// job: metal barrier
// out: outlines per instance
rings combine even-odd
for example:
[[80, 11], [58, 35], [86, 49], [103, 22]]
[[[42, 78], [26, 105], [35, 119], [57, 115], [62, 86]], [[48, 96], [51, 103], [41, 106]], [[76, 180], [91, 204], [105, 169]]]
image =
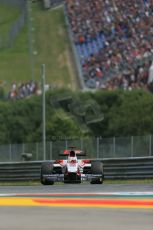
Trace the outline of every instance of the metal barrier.
[[39, 180], [40, 178], [40, 169], [41, 163], [39, 162], [33, 162], [27, 163], [21, 162], [19, 163], [8, 163], [0, 164], [0, 180], [1, 182], [5, 182], [22, 181], [22, 182], [27, 181], [32, 181]]
[[114, 159], [104, 159], [104, 170], [105, 178], [110, 179], [153, 179], [153, 157], [149, 157], [147, 158], [138, 158]]
[[[153, 179], [153, 157], [150, 157], [146, 158], [136, 158], [114, 159], [103, 159], [102, 161], [104, 165], [104, 175], [105, 179]], [[39, 161], [37, 162], [30, 162], [8, 163], [1, 163], [0, 166], [0, 181], [3, 182], [9, 182], [9, 181], [13, 182], [22, 181], [22, 182], [29, 181], [36, 181], [40, 180], [41, 162], [43, 161]]]

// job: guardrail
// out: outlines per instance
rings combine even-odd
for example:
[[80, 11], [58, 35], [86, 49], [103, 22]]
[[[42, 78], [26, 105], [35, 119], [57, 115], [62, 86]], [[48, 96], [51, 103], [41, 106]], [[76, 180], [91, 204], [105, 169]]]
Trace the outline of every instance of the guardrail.
[[106, 159], [102, 162], [104, 162], [104, 170], [105, 178], [108, 179], [153, 179], [153, 157], [149, 157], [147, 158], [133, 158], [119, 159], [121, 158], [115, 159]]
[[[131, 158], [119, 159], [121, 158], [115, 159], [101, 159], [104, 165], [104, 173], [105, 179], [153, 179], [153, 157], [149, 157], [147, 158]], [[29, 162], [7, 163], [0, 163], [0, 182], [12, 182], [23, 181], [21, 182], [28, 181], [36, 181], [40, 180], [41, 161], [36, 161], [38, 162]]]

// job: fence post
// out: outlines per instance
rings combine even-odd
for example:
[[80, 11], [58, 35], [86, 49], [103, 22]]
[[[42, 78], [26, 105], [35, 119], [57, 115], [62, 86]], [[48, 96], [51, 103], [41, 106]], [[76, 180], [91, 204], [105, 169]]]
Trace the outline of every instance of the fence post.
[[36, 160], [38, 160], [38, 143], [36, 143]]
[[97, 137], [97, 158], [99, 158], [99, 137]]
[[133, 141], [133, 136], [131, 136], [131, 158], [133, 158], [133, 143], [134, 139]]
[[103, 141], [101, 135], [99, 138], [99, 150], [100, 158], [103, 158]]
[[10, 143], [10, 149], [9, 153], [10, 159], [10, 163], [12, 160], [12, 145]]
[[25, 144], [23, 142], [22, 147], [22, 153], [26, 152], [25, 151]]
[[152, 136], [150, 134], [149, 139], [149, 156], [153, 155], [152, 154]]
[[65, 148], [68, 149], [68, 142], [65, 138]]
[[116, 151], [116, 141], [114, 136], [113, 141], [113, 156], [115, 159]]
[[52, 160], [52, 140], [49, 145], [50, 149], [49, 147], [50, 151], [50, 160]]

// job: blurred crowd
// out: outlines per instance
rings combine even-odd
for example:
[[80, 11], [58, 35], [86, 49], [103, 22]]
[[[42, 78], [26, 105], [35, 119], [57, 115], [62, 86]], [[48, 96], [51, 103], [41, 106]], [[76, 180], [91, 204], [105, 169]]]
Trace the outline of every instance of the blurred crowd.
[[[87, 55], [84, 55], [84, 52], [80, 53], [80, 59], [86, 86], [90, 88], [99, 88], [112, 90], [118, 88], [128, 89], [131, 90], [135, 88], [141, 88], [153, 90], [152, 82], [148, 82], [149, 70], [153, 57], [153, 0], [130, 0], [126, 1], [120, 0], [66, 0], [66, 5], [67, 13], [72, 32], [75, 45], [81, 49], [85, 48], [87, 51]], [[95, 49], [90, 52], [90, 45], [94, 45]]]
[[[9, 93], [7, 95], [7, 99], [14, 99], [12, 100], [28, 98], [33, 95], [41, 95], [42, 93], [42, 86], [41, 82], [32, 81], [32, 80], [24, 83], [19, 83], [13, 82], [11, 85]], [[45, 86], [44, 84], [44, 89], [46, 93], [48, 90], [59, 89], [60, 87], [59, 85], [55, 84], [50, 84], [46, 82]]]
[[21, 99], [26, 98], [32, 95], [38, 95], [39, 93], [37, 82], [36, 84], [34, 81], [30, 81], [25, 83], [20, 83], [19, 85], [15, 82], [12, 83], [10, 91], [8, 95], [8, 98], [11, 99]]

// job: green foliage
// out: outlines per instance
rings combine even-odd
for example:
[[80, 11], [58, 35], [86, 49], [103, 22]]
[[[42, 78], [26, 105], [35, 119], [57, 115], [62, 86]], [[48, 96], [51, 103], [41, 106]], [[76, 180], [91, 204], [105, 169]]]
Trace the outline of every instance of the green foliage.
[[0, 100], [4, 100], [5, 99], [5, 95], [4, 88], [0, 86]]
[[[32, 97], [27, 99], [15, 101], [0, 102], [0, 121], [1, 125], [0, 134], [0, 144], [7, 143], [11, 143], [34, 142], [38, 142], [42, 140], [42, 97]], [[81, 133], [80, 128], [73, 117], [68, 114], [62, 109], [60, 108], [58, 114], [50, 103], [49, 94], [46, 98], [46, 138], [49, 142], [55, 136], [60, 138], [67, 136], [80, 136]]]
[[[153, 96], [150, 92], [141, 91], [125, 92], [121, 91], [111, 92], [107, 92], [99, 91], [94, 93], [84, 92], [74, 93], [69, 90], [61, 89], [62, 90], [48, 91], [46, 94], [46, 140], [48, 141], [56, 139], [61, 139], [66, 137], [95, 136], [109, 137], [118, 136], [128, 136], [147, 135], [153, 133]], [[33, 96], [27, 99], [14, 101], [8, 101], [0, 100], [0, 122], [1, 126], [0, 133], [0, 144], [9, 143], [34, 142], [41, 142], [42, 138], [42, 100], [41, 96]], [[64, 105], [60, 102], [64, 100]], [[99, 118], [104, 116], [104, 120]]]
[[152, 118], [153, 120], [153, 98], [152, 94], [142, 91], [136, 91], [134, 92], [128, 92], [123, 94], [125, 95], [122, 96], [120, 105], [117, 106], [116, 104], [110, 109], [109, 114], [109, 124], [108, 128], [111, 133], [116, 136], [121, 136], [121, 135], [125, 136], [130, 135], [142, 135], [150, 133], [152, 133], [153, 131]]

